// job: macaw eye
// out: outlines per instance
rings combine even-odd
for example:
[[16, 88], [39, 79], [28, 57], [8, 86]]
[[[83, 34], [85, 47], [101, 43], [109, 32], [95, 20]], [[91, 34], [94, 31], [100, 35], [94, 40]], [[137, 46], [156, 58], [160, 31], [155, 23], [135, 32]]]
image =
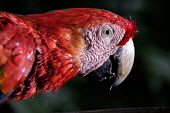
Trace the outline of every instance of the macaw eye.
[[109, 27], [105, 28], [104, 28], [102, 33], [103, 35], [103, 37], [111, 37], [113, 34], [113, 30]]
[[105, 36], [109, 36], [110, 34], [110, 29], [106, 29], [105, 31], [104, 29], [104, 34]]

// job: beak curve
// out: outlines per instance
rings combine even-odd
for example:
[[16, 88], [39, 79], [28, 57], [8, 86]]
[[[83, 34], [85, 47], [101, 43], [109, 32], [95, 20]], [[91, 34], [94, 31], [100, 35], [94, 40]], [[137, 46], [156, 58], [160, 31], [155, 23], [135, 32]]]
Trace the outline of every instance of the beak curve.
[[[124, 46], [120, 47], [117, 51], [114, 55], [114, 59], [117, 60], [118, 65], [117, 70], [116, 78], [114, 82], [110, 88], [111, 91], [112, 87], [114, 87], [122, 83], [126, 78], [130, 72], [132, 68], [134, 62], [135, 52], [133, 41], [131, 38]], [[121, 47], [121, 50], [118, 50], [120, 49]]]

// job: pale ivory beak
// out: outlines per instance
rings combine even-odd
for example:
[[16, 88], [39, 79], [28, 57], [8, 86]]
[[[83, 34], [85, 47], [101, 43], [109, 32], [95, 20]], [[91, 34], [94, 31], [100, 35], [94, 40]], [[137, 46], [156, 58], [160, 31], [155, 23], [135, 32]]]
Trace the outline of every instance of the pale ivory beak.
[[114, 87], [122, 83], [126, 78], [130, 72], [132, 68], [134, 61], [135, 51], [133, 41], [131, 38], [123, 47], [122, 45], [122, 49], [120, 53], [119, 52], [120, 56], [119, 54], [118, 68], [116, 76], [117, 77], [116, 79], [110, 88], [111, 91], [112, 87]]

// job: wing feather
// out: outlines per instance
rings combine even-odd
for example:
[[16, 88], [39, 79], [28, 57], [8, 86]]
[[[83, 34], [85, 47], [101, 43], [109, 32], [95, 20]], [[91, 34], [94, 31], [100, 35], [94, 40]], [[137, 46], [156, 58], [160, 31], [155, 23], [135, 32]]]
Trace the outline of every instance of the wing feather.
[[22, 85], [22, 83], [28, 75], [30, 71], [34, 61], [35, 47], [33, 40], [33, 36], [28, 26], [20, 19], [15, 15], [4, 12], [0, 12], [0, 102], [4, 101], [12, 92], [14, 90], [20, 85]]

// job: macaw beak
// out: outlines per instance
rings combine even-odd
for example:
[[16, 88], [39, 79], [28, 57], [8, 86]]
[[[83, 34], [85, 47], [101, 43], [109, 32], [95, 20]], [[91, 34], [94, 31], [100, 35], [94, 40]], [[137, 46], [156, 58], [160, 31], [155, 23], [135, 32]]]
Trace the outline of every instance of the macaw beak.
[[111, 79], [112, 83], [110, 89], [110, 90], [114, 87], [122, 83], [128, 75], [130, 72], [132, 68], [134, 62], [134, 58], [135, 54], [133, 41], [131, 38], [125, 45], [118, 48], [114, 55], [112, 55], [97, 69], [93, 71], [86, 76], [85, 76], [86, 78], [101, 81], [110, 81]]
[[[113, 87], [114, 87], [122, 83], [126, 78], [130, 72], [132, 68], [134, 61], [135, 53], [133, 41], [131, 38], [124, 46], [120, 47], [117, 51], [114, 55], [115, 58], [117, 58], [118, 67], [117, 70], [116, 79], [112, 85], [110, 89]], [[121, 47], [121, 50], [118, 50], [120, 49]]]

